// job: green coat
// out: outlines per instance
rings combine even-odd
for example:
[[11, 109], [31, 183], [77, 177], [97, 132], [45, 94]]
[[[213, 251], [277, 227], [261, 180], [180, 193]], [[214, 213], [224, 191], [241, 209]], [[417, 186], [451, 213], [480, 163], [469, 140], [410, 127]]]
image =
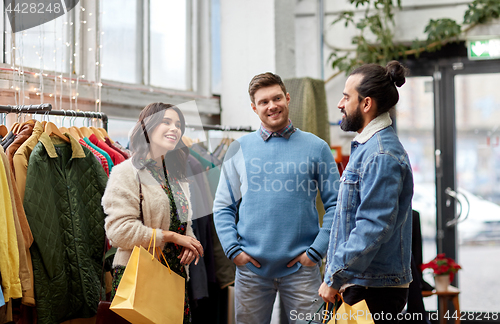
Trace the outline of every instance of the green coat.
[[104, 221], [105, 215], [101, 206], [101, 200], [107, 181], [106, 173], [93, 154], [69, 135], [71, 143], [67, 143], [58, 138], [43, 133], [31, 154], [28, 167], [24, 205], [28, 221], [35, 241], [30, 249], [32, 255], [35, 292], [39, 324], [59, 323], [72, 318], [92, 317], [96, 314], [100, 290], [100, 279], [104, 242]]

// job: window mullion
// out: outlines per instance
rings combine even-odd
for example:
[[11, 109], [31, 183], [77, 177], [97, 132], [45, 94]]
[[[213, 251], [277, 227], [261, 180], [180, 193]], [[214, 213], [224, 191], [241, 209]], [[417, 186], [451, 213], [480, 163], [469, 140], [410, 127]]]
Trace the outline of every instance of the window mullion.
[[194, 63], [193, 56], [194, 58], [193, 51], [193, 47], [197, 44], [194, 44], [193, 39], [193, 31], [195, 30], [193, 27], [193, 12], [193, 5], [192, 0], [186, 0], [186, 40], [185, 44], [186, 48], [186, 68], [185, 73], [186, 77], [186, 81], [185, 85], [187, 90], [193, 91], [193, 67]]
[[[142, 3], [142, 14], [141, 19], [138, 23], [138, 26], [141, 26], [141, 34], [140, 39], [137, 43], [143, 45], [140, 47], [142, 62], [140, 59], [138, 65], [141, 65], [141, 70], [142, 83], [146, 85], [150, 85], [150, 74], [151, 76], [150, 67], [150, 4], [150, 0], [139, 0], [139, 3]], [[139, 60], [139, 54], [138, 57]]]

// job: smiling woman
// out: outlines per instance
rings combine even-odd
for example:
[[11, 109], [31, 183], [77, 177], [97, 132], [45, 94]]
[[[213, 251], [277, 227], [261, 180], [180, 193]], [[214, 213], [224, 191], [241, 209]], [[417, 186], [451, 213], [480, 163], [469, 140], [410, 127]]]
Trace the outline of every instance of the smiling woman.
[[[102, 203], [106, 214], [105, 225], [106, 233], [113, 246], [118, 247], [113, 263], [113, 297], [119, 285], [134, 246], [148, 246], [152, 235], [156, 235], [157, 246], [162, 248], [166, 259], [161, 262], [169, 265], [172, 270], [184, 278], [188, 278], [188, 265], [193, 261], [197, 264], [199, 257], [203, 255], [203, 248], [194, 235], [191, 224], [192, 211], [189, 192], [185, 174], [185, 169], [188, 152], [181, 139], [185, 129], [185, 119], [180, 109], [173, 105], [161, 103], [151, 103], [143, 109], [132, 132], [130, 146], [133, 153], [132, 158], [113, 168], [103, 198]], [[191, 323], [188, 295], [186, 289], [184, 301], [184, 323]]]
[[185, 121], [184, 116], [178, 107], [169, 104], [159, 103], [152, 103], [145, 107], [139, 116], [139, 120], [132, 132], [130, 143], [130, 149], [137, 153], [132, 156], [132, 162], [137, 169], [142, 167], [142, 160], [149, 158], [153, 159], [158, 163], [162, 163], [162, 156], [164, 156], [166, 165], [169, 172], [180, 178], [184, 178], [186, 161], [188, 154], [188, 150], [180, 139], [185, 130]]

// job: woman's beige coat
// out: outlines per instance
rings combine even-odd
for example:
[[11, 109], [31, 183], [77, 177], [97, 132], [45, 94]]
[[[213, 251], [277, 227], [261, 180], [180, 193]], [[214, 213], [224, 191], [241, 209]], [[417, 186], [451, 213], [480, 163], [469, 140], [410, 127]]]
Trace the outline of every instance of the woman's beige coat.
[[[163, 247], [163, 239], [162, 230], [169, 230], [170, 222], [170, 208], [168, 196], [159, 184], [146, 169], [139, 170], [134, 167], [130, 158], [113, 168], [102, 199], [102, 205], [106, 214], [105, 225], [106, 234], [112, 245], [118, 249], [114, 258], [113, 267], [120, 265], [126, 266], [134, 247], [141, 245], [147, 249], [154, 229], [156, 229], [156, 246]], [[192, 211], [190, 197], [189, 186], [187, 182], [180, 182], [181, 187], [189, 202], [188, 223], [186, 235], [195, 237], [192, 228]], [[138, 177], [140, 177], [144, 199], [142, 203], [143, 209], [144, 223], [140, 220], [139, 197], [139, 186]]]

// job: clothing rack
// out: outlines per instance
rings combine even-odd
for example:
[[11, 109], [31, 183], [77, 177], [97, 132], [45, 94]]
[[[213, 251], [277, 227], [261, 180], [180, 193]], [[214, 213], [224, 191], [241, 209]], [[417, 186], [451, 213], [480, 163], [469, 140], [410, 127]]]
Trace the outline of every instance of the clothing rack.
[[27, 113], [28, 114], [42, 112], [47, 115], [53, 115], [69, 117], [75, 117], [94, 118], [101, 119], [103, 124], [103, 128], [107, 131], [108, 122], [108, 118], [106, 114], [100, 112], [84, 111], [62, 110], [52, 110], [52, 104], [42, 104], [38, 105], [26, 105], [8, 106], [4, 106], [0, 105], [0, 113], [17, 113], [15, 114]]
[[251, 132], [253, 131], [251, 127], [249, 126], [239, 126], [235, 127], [219, 125], [185, 125], [186, 128], [189, 128], [197, 130], [205, 130], [205, 131], [209, 130], [230, 131], [234, 131]]

